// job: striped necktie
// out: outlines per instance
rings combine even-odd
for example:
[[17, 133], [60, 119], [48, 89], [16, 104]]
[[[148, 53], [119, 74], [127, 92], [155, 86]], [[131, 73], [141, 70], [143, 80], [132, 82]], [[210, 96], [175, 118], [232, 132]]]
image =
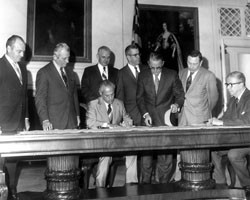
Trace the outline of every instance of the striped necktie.
[[103, 67], [103, 71], [102, 76], [103, 80], [107, 80], [106, 71], [106, 67]]
[[158, 75], [155, 75], [155, 79], [154, 83], [155, 85], [155, 89], [156, 93], [157, 93], [159, 85], [159, 79]]
[[108, 108], [107, 112], [110, 122], [111, 124], [112, 122], [112, 109], [111, 104], [108, 104]]
[[13, 65], [15, 69], [16, 72], [21, 84], [22, 84], [22, 75], [20, 69], [18, 65], [19, 64], [14, 62]]
[[63, 72], [63, 67], [60, 68], [61, 74], [61, 75], [65, 84], [66, 87], [68, 87], [68, 84], [67, 77], [64, 71]]
[[190, 74], [187, 79], [186, 84], [186, 92], [187, 92], [192, 82], [192, 76], [194, 72], [190, 72]]

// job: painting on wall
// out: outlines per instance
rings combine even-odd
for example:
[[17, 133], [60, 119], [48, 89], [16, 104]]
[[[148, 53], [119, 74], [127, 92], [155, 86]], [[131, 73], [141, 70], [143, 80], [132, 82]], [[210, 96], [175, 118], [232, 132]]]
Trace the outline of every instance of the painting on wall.
[[145, 64], [147, 60], [148, 53], [152, 51], [160, 51], [165, 57], [165, 65], [169, 68], [171, 68], [178, 71], [178, 63], [180, 60], [185, 68], [186, 66], [186, 58], [189, 51], [195, 49], [199, 49], [198, 19], [198, 8], [192, 7], [163, 6], [141, 4], [139, 5], [140, 17], [140, 29], [142, 44], [142, 60]]
[[74, 61], [81, 62], [91, 62], [91, 0], [28, 0], [28, 8], [27, 31], [27, 42], [30, 52], [30, 59], [36, 61], [47, 61], [52, 60], [53, 50], [57, 44], [62, 42], [66, 43], [70, 46], [71, 52], [71, 57]]

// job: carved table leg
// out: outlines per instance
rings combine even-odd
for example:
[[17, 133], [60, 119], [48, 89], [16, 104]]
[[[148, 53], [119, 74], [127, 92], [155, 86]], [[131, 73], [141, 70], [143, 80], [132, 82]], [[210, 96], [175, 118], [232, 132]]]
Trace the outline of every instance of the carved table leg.
[[44, 194], [45, 194], [45, 199], [48, 200], [67, 200], [75, 200], [79, 199], [80, 192], [79, 183], [80, 174], [79, 163], [79, 156], [72, 155], [70, 156], [56, 156], [48, 157], [47, 160], [47, 169], [45, 173], [45, 177], [47, 181], [47, 189]]
[[198, 149], [194, 150], [182, 150], [180, 153], [181, 157], [181, 161], [179, 165], [181, 172], [181, 180], [177, 182], [177, 186], [185, 190], [194, 190], [211, 189], [215, 187], [215, 182], [211, 177], [212, 165], [210, 161], [210, 151], [206, 149]]
[[4, 164], [4, 158], [1, 158], [0, 156], [0, 200], [7, 200], [8, 196], [8, 189], [5, 182], [5, 173], [3, 172]]

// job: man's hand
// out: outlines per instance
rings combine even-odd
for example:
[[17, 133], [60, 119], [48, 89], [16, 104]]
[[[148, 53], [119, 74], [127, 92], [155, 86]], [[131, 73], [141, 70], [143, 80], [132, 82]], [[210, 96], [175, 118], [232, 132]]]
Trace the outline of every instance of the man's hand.
[[146, 114], [145, 118], [144, 122], [145, 121], [146, 126], [152, 126], [152, 119], [150, 115], [148, 114]]
[[43, 129], [44, 131], [48, 131], [53, 129], [53, 127], [49, 120], [44, 120], [42, 123]]
[[223, 125], [223, 121], [216, 118], [212, 118], [208, 120], [207, 125], [213, 125], [222, 126]]
[[29, 131], [30, 127], [30, 125], [29, 118], [25, 118], [25, 131]]
[[171, 113], [177, 113], [178, 112], [178, 108], [179, 109], [177, 104], [171, 104], [170, 109], [171, 109]]
[[80, 125], [80, 116], [77, 116], [77, 127], [81, 126]]

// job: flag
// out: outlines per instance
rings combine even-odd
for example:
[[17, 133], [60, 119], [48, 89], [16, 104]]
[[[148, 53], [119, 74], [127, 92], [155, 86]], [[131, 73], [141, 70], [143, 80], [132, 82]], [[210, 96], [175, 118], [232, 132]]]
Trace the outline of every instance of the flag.
[[142, 47], [142, 45], [140, 35], [139, 19], [139, 9], [138, 2], [139, 1], [135, 0], [134, 15], [133, 22], [132, 37], [132, 45], [133, 43], [139, 45], [137, 46]]

